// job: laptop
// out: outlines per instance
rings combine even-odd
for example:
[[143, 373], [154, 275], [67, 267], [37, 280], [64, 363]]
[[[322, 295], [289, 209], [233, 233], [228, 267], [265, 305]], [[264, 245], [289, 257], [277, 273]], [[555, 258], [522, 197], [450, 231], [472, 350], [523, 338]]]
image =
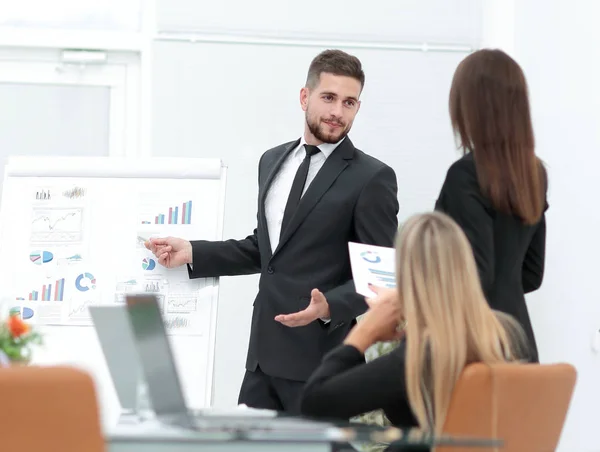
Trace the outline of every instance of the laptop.
[[320, 439], [324, 428], [332, 426], [328, 424], [286, 416], [271, 410], [242, 409], [225, 410], [221, 411], [212, 409], [192, 410], [187, 407], [180, 380], [157, 298], [154, 294], [126, 294], [127, 310], [139, 356], [141, 368], [147, 384], [149, 397], [157, 420], [162, 423], [207, 432], [239, 435], [268, 438], [275, 430], [299, 433], [300, 440], [307, 439], [315, 432]]
[[108, 306], [90, 305], [88, 309], [112, 380], [121, 406], [120, 423], [137, 420], [138, 379], [142, 377], [138, 354], [125, 305], [112, 305]]

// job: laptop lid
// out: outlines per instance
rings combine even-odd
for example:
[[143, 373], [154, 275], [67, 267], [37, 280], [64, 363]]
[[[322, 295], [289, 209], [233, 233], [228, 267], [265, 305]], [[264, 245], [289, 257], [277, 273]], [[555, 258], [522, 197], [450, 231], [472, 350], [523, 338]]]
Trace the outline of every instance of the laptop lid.
[[157, 417], [172, 417], [176, 415], [187, 419], [188, 412], [179, 377], [157, 299], [156, 295], [143, 293], [145, 294], [126, 294], [126, 305], [140, 361], [140, 365], [148, 387], [148, 392], [152, 406]]
[[127, 312], [125, 306], [116, 305], [106, 306], [90, 305], [88, 308], [111, 377], [121, 406], [123, 411], [133, 413], [136, 408], [138, 384], [138, 379], [141, 371], [139, 365], [138, 355]]

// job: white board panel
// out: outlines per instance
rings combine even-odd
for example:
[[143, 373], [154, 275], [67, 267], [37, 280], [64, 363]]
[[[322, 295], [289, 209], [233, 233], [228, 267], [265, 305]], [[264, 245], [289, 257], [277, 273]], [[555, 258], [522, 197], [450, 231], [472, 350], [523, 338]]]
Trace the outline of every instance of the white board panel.
[[[150, 236], [216, 240], [221, 238], [225, 180], [225, 170], [218, 159], [188, 159], [34, 158], [12, 158], [7, 166], [0, 217], [0, 251], [11, 258], [0, 261], [0, 284], [5, 308], [19, 310], [22, 318], [44, 330], [47, 345], [35, 354], [34, 363], [50, 364], [69, 363], [85, 367], [93, 373], [103, 391], [111, 385], [87, 308], [91, 304], [108, 304], [123, 303], [125, 294], [135, 292], [152, 292], [158, 296], [189, 404], [198, 407], [210, 405], [211, 399], [218, 292], [217, 280], [212, 278], [190, 280], [186, 268], [165, 269], [143, 245]], [[119, 407], [105, 407], [111, 412]]]

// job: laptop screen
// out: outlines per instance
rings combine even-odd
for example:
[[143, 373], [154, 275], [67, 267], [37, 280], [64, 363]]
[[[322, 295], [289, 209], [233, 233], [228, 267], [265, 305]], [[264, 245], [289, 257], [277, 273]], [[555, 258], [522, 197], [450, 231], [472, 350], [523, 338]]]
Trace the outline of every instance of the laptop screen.
[[126, 307], [118, 305], [114, 306], [92, 305], [88, 308], [114, 385], [123, 411], [130, 412], [135, 411], [136, 407], [138, 384], [138, 376], [141, 372], [138, 359], [138, 355]]
[[136, 340], [140, 362], [145, 377], [152, 406], [157, 416], [181, 414], [187, 414], [187, 409], [181, 386], [170, 345], [159, 307], [157, 298], [151, 294], [126, 295], [127, 309], [131, 323], [133, 334]]

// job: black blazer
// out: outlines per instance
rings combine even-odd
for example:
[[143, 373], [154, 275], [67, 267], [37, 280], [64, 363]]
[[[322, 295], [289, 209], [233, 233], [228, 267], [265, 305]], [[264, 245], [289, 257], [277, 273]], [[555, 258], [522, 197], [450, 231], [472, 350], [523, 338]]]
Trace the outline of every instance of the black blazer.
[[[322, 363], [305, 385], [301, 399], [301, 413], [306, 416], [345, 420], [358, 415], [381, 409], [392, 424], [399, 427], [411, 427], [419, 425], [409, 404], [406, 386], [406, 338], [399, 342], [398, 346], [388, 353], [366, 363], [364, 355], [353, 346], [342, 344], [325, 356]], [[514, 350], [522, 361], [531, 361], [531, 351], [524, 348]]]
[[372, 411], [382, 409], [392, 424], [399, 427], [410, 427], [419, 425], [409, 405], [405, 378], [405, 366], [406, 344], [403, 339], [394, 350], [367, 363], [363, 354], [352, 345], [341, 345], [326, 355], [321, 365], [313, 374], [305, 385], [301, 400], [301, 413], [306, 416], [345, 420], [358, 415]]
[[[363, 297], [357, 294], [352, 280], [347, 242], [354, 241], [388, 247], [393, 246], [398, 223], [397, 183], [395, 173], [389, 166], [355, 148], [347, 136], [327, 159], [304, 195], [286, 230], [282, 232], [277, 249], [271, 250], [265, 214], [266, 195], [272, 181], [288, 154], [299, 145], [299, 140], [281, 145], [264, 153], [259, 164], [258, 224], [253, 234], [242, 240], [231, 240], [215, 242], [193, 241], [193, 268], [188, 268], [191, 278], [251, 274], [260, 272], [259, 291], [254, 303], [246, 368], [253, 372], [258, 365], [267, 375], [305, 382], [319, 364], [324, 354], [342, 342], [358, 316], [368, 309]], [[325, 293], [330, 307], [331, 321], [328, 325], [318, 320], [304, 327], [291, 328], [274, 321], [275, 315], [292, 313], [305, 309], [310, 301], [310, 292], [314, 287]]]
[[518, 218], [496, 212], [487, 198], [483, 195], [478, 182], [473, 154], [469, 153], [454, 163], [449, 169], [435, 208], [451, 216], [463, 229], [471, 244], [478, 268], [483, 290], [490, 305], [494, 309], [512, 315], [523, 327], [528, 338], [534, 361], [538, 360], [537, 348], [527, 308], [524, 294], [536, 290], [541, 286], [544, 272], [546, 227], [544, 214], [537, 224], [530, 226], [526, 225]]

